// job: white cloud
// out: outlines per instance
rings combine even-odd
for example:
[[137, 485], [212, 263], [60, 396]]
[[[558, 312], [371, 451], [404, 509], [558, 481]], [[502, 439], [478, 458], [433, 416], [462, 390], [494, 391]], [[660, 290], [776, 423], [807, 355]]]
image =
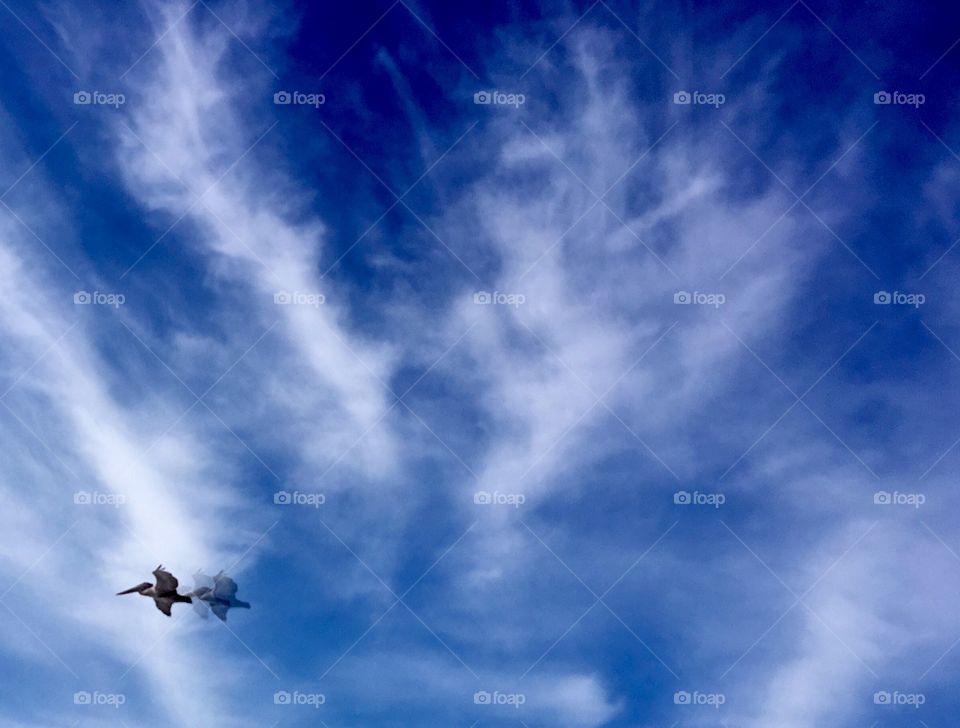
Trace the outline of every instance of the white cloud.
[[[293, 222], [303, 216], [306, 198], [284, 174], [260, 161], [258, 140], [269, 147], [271, 134], [282, 133], [284, 119], [273, 131], [266, 118], [258, 125], [239, 112], [252, 93], [261, 93], [265, 102], [273, 96], [267, 81], [241, 85], [227, 68], [225, 53], [228, 34], [221, 27], [205, 33], [186, 21], [176, 26], [137, 72], [145, 90], [129, 117], [130, 131], [117, 127], [124, 142], [118, 161], [132, 193], [143, 205], [166, 212], [163, 228], [188, 211], [181, 225], [194, 226], [187, 239], [193, 247], [185, 252], [198, 255], [215, 275], [214, 285], [236, 287], [246, 293], [236, 297], [250, 318], [266, 327], [279, 322], [269, 358], [253, 351], [251, 361], [269, 361], [268, 386], [278, 421], [295, 423], [300, 441], [294, 452], [313, 465], [329, 464], [365, 434], [347, 462], [365, 472], [382, 475], [398, 456], [388, 423], [376, 424], [390, 403], [387, 385], [394, 366], [389, 344], [366, 340], [345, 324], [347, 291], [318, 274], [318, 266], [329, 257], [324, 255], [325, 228], [317, 221]], [[323, 295], [323, 305], [274, 305], [274, 295], [279, 292]], [[275, 434], [289, 432], [282, 425]]]

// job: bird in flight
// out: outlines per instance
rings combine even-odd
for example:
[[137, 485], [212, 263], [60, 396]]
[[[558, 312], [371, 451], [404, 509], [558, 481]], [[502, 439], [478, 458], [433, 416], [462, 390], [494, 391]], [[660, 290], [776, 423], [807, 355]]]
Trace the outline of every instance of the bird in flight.
[[153, 598], [157, 608], [167, 616], [171, 616], [171, 608], [174, 602], [192, 603], [191, 597], [177, 593], [178, 581], [171, 573], [165, 570], [160, 564], [153, 572], [156, 581], [155, 585], [148, 582], [144, 582], [119, 593], [117, 595], [136, 593]]
[[221, 571], [212, 579], [198, 571], [194, 576], [196, 584], [195, 588], [189, 595], [195, 598], [194, 608], [202, 617], [207, 618], [207, 607], [222, 621], [226, 621], [227, 613], [230, 608], [250, 608], [250, 604], [236, 598], [238, 587], [235, 581]]

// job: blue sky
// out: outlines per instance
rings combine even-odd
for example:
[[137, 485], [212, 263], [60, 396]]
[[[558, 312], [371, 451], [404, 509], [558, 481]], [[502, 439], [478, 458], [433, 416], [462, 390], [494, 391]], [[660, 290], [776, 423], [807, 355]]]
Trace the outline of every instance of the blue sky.
[[[956, 119], [960, 10], [947, 4], [788, 4], [475, 3], [149, 3], [128, 5], [0, 2], [0, 405], [0, 724], [7, 726], [465, 726], [665, 727], [948, 726], [960, 707], [960, 535], [956, 478], [960, 458], [960, 312], [953, 284], [960, 272], [960, 131]], [[177, 606], [169, 620], [140, 597], [115, 597], [161, 562], [189, 589], [193, 572], [228, 569], [253, 607], [222, 623]]]

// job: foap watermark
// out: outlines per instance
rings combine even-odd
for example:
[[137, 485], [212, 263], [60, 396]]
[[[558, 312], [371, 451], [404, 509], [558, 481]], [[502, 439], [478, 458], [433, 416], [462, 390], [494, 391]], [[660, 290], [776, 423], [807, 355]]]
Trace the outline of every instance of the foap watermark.
[[674, 293], [673, 302], [680, 305], [706, 305], [718, 308], [726, 302], [726, 298], [724, 294], [720, 293], [708, 293], [696, 291], [692, 292], [682, 291], [678, 291]]
[[126, 299], [124, 294], [118, 293], [107, 293], [96, 291], [92, 292], [84, 291], [76, 291], [73, 295], [73, 302], [77, 305], [106, 305], [118, 308], [125, 303]]
[[73, 694], [73, 701], [75, 705], [108, 706], [118, 708], [126, 702], [126, 696], [121, 693], [104, 693], [97, 691], [92, 692], [86, 691], [78, 691]]
[[325, 303], [325, 295], [318, 293], [308, 293], [296, 291], [277, 291], [273, 297], [274, 303], [278, 305], [301, 305], [312, 306], [316, 308]]
[[926, 702], [926, 698], [924, 694], [920, 693], [904, 693], [897, 691], [876, 691], [873, 696], [873, 701], [875, 705], [896, 706], [912, 706], [917, 709]]
[[286, 91], [278, 91], [273, 94], [273, 101], [275, 105], [285, 105], [312, 106], [318, 108], [326, 103], [326, 96], [322, 93], [309, 93], [297, 91], [290, 92]]
[[897, 291], [892, 292], [884, 291], [878, 291], [874, 293], [873, 300], [874, 304], [879, 305], [911, 305], [917, 308], [926, 302], [926, 298], [924, 294], [920, 293], [908, 293]]
[[526, 99], [525, 94], [513, 93], [506, 93], [496, 90], [481, 90], [473, 94], [474, 104], [479, 105], [512, 106], [518, 108], [525, 103]]
[[688, 691], [682, 690], [674, 692], [674, 704], [679, 705], [690, 705], [701, 706], [705, 705], [712, 706], [717, 709], [727, 701], [724, 693], [705, 693], [698, 691]]
[[921, 493], [902, 493], [898, 491], [889, 492], [887, 491], [879, 491], [874, 494], [873, 499], [874, 504], [879, 505], [888, 505], [911, 506], [918, 510], [926, 501], [926, 496]]
[[506, 293], [495, 291], [492, 293], [485, 291], [479, 291], [474, 293], [473, 298], [474, 303], [480, 305], [511, 305], [516, 308], [525, 303], [526, 300], [525, 295], [517, 293]]
[[105, 505], [117, 508], [126, 503], [126, 498], [123, 494], [103, 493], [96, 491], [91, 492], [83, 490], [74, 493], [73, 498], [74, 505]]
[[325, 694], [319, 693], [306, 693], [298, 691], [291, 691], [279, 690], [274, 693], [274, 704], [281, 705], [311, 706], [317, 709], [322, 705], [326, 703], [326, 698]]
[[726, 102], [725, 95], [720, 93], [704, 93], [699, 91], [695, 91], [691, 93], [686, 91], [678, 91], [673, 94], [673, 103], [676, 105], [708, 105], [718, 108]]
[[82, 90], [74, 93], [73, 98], [74, 105], [112, 106], [117, 108], [125, 103], [125, 95], [121, 93], [108, 93], [97, 91], [86, 91]]
[[325, 503], [326, 499], [325, 495], [321, 493], [309, 493], [297, 491], [290, 492], [282, 490], [274, 493], [273, 499], [275, 505], [292, 505], [309, 506], [317, 508]]
[[706, 505], [718, 508], [725, 503], [726, 499], [724, 494], [720, 493], [702, 493], [698, 491], [690, 492], [682, 490], [674, 493], [673, 498], [674, 505]]
[[490, 691], [481, 690], [474, 693], [473, 698], [474, 704], [479, 705], [487, 705], [512, 706], [517, 709], [526, 702], [526, 698], [525, 694], [519, 693], [504, 693], [497, 691], [490, 692]]
[[491, 492], [485, 491], [479, 491], [474, 494], [473, 500], [476, 505], [506, 505], [518, 508], [525, 503], [526, 499], [525, 494], [513, 493], [502, 493], [498, 491]]
[[905, 93], [897, 91], [891, 92], [880, 90], [873, 95], [874, 105], [907, 105], [916, 108], [925, 103], [925, 95], [921, 93]]

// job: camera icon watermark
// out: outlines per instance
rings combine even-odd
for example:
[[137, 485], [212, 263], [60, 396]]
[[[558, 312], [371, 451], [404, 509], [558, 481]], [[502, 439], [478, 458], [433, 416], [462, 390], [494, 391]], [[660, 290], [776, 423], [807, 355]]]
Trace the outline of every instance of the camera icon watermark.
[[480, 105], [512, 106], [517, 109], [526, 102], [525, 94], [505, 93], [495, 90], [481, 90], [473, 94], [474, 104]]
[[480, 690], [473, 694], [473, 702], [477, 705], [501, 705], [512, 706], [517, 709], [526, 703], [526, 694], [518, 693], [502, 693], [498, 691], [489, 692], [491, 691]]
[[503, 505], [512, 506], [517, 509], [526, 502], [526, 495], [518, 493], [502, 493], [498, 491], [491, 492], [485, 491], [479, 491], [474, 494], [473, 499], [474, 504], [479, 505]]
[[873, 97], [873, 101], [875, 105], [907, 105], [917, 108], [925, 103], [925, 95], [921, 93], [905, 93], [897, 91], [889, 92], [882, 90], [875, 93]]
[[480, 305], [511, 305], [517, 308], [526, 302], [526, 298], [524, 294], [514, 293], [506, 293], [495, 291], [491, 293], [487, 291], [478, 291], [473, 294], [473, 303]]
[[724, 294], [720, 293], [708, 293], [696, 291], [692, 292], [684, 291], [676, 291], [673, 296], [673, 300], [674, 304], [683, 305], [703, 305], [712, 306], [717, 309], [726, 302], [726, 298]]
[[684, 90], [673, 93], [673, 103], [676, 105], [706, 105], [718, 108], [726, 102], [726, 98], [724, 94], [716, 93], [706, 93], [695, 91], [691, 93]]
[[926, 702], [926, 698], [925, 694], [919, 693], [902, 693], [898, 691], [876, 691], [873, 696], [873, 701], [875, 705], [892, 706], [912, 706], [917, 709]]
[[83, 490], [74, 493], [73, 498], [74, 505], [108, 505], [117, 508], [126, 503], [126, 496], [122, 494], [104, 493], [97, 491], [91, 492]]
[[889, 492], [887, 491], [877, 491], [872, 498], [875, 505], [889, 505], [910, 506], [919, 509], [926, 501], [926, 496], [921, 493], [902, 493], [898, 491]]
[[706, 705], [711, 706], [717, 709], [727, 701], [724, 693], [704, 693], [697, 691], [689, 691], [681, 690], [675, 692], [673, 698], [674, 704], [691, 706], [695, 705], [699, 706]]
[[326, 299], [324, 295], [319, 293], [307, 293], [296, 291], [279, 291], [274, 293], [273, 298], [274, 303], [278, 305], [299, 305], [312, 306], [317, 308], [325, 303]]
[[326, 698], [325, 694], [319, 693], [305, 693], [298, 691], [291, 691], [279, 690], [274, 693], [273, 699], [274, 705], [282, 705], [311, 706], [317, 709], [322, 705], [326, 703]]
[[283, 490], [274, 493], [273, 498], [274, 505], [296, 505], [309, 506], [318, 508], [326, 502], [325, 494], [321, 493], [309, 493], [297, 491], [290, 492]]
[[120, 93], [106, 93], [98, 91], [89, 91], [81, 90], [73, 93], [73, 103], [76, 105], [112, 106], [117, 108], [125, 103], [126, 99], [124, 94]]
[[117, 709], [126, 702], [126, 695], [119, 693], [104, 693], [97, 691], [92, 692], [86, 691], [78, 691], [73, 694], [73, 704], [78, 705], [105, 706], [110, 706]]
[[326, 103], [326, 98], [324, 94], [320, 93], [308, 93], [297, 91], [290, 92], [286, 91], [278, 91], [273, 94], [273, 104], [278, 105], [312, 106], [318, 108]]
[[126, 299], [124, 294], [116, 293], [105, 293], [97, 291], [92, 292], [84, 291], [76, 291], [73, 295], [73, 302], [77, 305], [105, 305], [117, 308], [125, 303]]
[[724, 494], [720, 493], [702, 493], [698, 491], [690, 492], [682, 490], [673, 493], [673, 501], [675, 505], [704, 505], [711, 506], [717, 509], [726, 502], [726, 498]]
[[907, 305], [916, 308], [926, 303], [926, 298], [925, 294], [919, 293], [908, 293], [897, 291], [890, 292], [883, 290], [874, 293], [873, 298], [874, 305]]

